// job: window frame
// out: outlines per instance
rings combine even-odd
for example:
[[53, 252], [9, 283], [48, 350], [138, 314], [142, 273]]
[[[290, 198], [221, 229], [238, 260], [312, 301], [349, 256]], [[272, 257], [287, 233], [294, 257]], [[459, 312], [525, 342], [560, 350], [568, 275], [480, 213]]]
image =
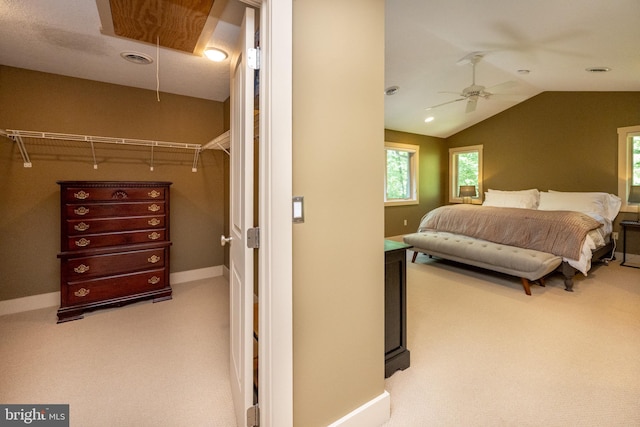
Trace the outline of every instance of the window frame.
[[448, 203], [463, 203], [463, 198], [458, 196], [458, 188], [459, 188], [457, 172], [458, 168], [456, 163], [457, 155], [462, 154], [476, 152], [478, 153], [478, 181], [477, 196], [472, 198], [472, 204], [482, 204], [483, 186], [483, 144], [478, 145], [459, 147], [455, 147], [449, 148], [448, 200]]
[[[384, 206], [398, 206], [415, 205], [419, 204], [419, 146], [417, 145], [388, 142], [385, 141], [385, 163], [384, 186]], [[387, 200], [387, 156], [386, 154], [387, 150], [401, 151], [410, 152], [409, 162], [410, 188], [411, 198], [407, 199], [399, 199]]]
[[621, 205], [620, 212], [637, 212], [640, 208], [634, 204], [629, 206], [628, 201], [629, 192], [632, 181], [633, 167], [632, 163], [633, 159], [632, 151], [633, 137], [640, 137], [640, 125], [635, 126], [623, 127], [617, 129], [618, 137], [618, 195], [621, 199]]

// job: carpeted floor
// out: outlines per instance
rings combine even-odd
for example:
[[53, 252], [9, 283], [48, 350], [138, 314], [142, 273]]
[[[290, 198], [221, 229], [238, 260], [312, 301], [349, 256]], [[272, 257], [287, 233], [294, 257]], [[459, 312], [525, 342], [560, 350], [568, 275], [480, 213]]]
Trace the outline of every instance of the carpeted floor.
[[[411, 367], [386, 379], [386, 388], [391, 394], [392, 417], [384, 427], [461, 426], [640, 426], [640, 270], [618, 266], [619, 262], [594, 267], [588, 277], [577, 276], [573, 294], [564, 291], [561, 275], [551, 276], [546, 287], [532, 286], [532, 296], [525, 296], [519, 279], [429, 259], [421, 254], [415, 264], [408, 263], [408, 346], [411, 353]], [[71, 426], [202, 426], [235, 427], [228, 377], [228, 283], [221, 277], [174, 286], [174, 300], [155, 304], [145, 303], [91, 313], [82, 320], [56, 325], [55, 307], [0, 317], [0, 403], [70, 403]]]
[[408, 262], [408, 347], [411, 352], [411, 368], [396, 373], [386, 381], [386, 389], [391, 393], [392, 417], [385, 427], [442, 426], [640, 426], [640, 270], [619, 266], [619, 261], [594, 267], [587, 277], [577, 275], [573, 293], [565, 292], [561, 275], [550, 276], [546, 287], [532, 286], [532, 296], [525, 296], [519, 279], [435, 260], [421, 254], [414, 265]]
[[146, 302], [90, 313], [82, 320], [56, 324], [56, 307], [9, 315], [0, 317], [0, 404], [70, 404], [70, 425], [87, 427], [100, 426], [205, 426], [236, 427], [228, 373], [229, 323], [227, 279], [220, 277], [174, 286], [174, 300], [156, 303]]

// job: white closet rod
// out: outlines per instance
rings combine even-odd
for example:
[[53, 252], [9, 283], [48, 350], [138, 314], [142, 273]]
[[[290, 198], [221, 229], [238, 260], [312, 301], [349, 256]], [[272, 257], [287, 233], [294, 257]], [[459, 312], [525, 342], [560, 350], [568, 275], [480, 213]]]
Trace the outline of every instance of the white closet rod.
[[[200, 152], [203, 148], [201, 144], [195, 144], [149, 140], [120, 138], [71, 134], [46, 132], [15, 130], [8, 129], [5, 131], [0, 130], [0, 134], [13, 140], [18, 146], [24, 162], [24, 167], [31, 167], [31, 162], [22, 138], [48, 139], [52, 140], [90, 142], [93, 152], [93, 144], [98, 143], [124, 145], [145, 146], [152, 149], [155, 147], [194, 150], [194, 161], [192, 167], [193, 172], [197, 172], [197, 161]], [[94, 168], [97, 168], [94, 155]]]

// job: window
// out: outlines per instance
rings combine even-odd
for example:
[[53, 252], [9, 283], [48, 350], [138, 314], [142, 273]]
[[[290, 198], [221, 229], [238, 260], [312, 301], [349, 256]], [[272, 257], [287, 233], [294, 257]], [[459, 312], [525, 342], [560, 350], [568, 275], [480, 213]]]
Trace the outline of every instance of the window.
[[390, 143], [385, 143], [386, 161], [385, 184], [384, 195], [385, 193], [385, 206], [403, 205], [418, 204], [418, 168], [419, 146], [402, 144]]
[[481, 202], [482, 188], [482, 159], [483, 145], [472, 146], [452, 148], [449, 149], [449, 203], [459, 203], [463, 202], [463, 198], [459, 196], [459, 190], [460, 186], [475, 186], [477, 194], [473, 198], [475, 204]]
[[618, 195], [622, 200], [621, 212], [635, 212], [638, 208], [633, 205], [628, 204], [629, 189], [633, 185], [640, 185], [640, 126], [633, 126], [629, 127], [618, 128]]

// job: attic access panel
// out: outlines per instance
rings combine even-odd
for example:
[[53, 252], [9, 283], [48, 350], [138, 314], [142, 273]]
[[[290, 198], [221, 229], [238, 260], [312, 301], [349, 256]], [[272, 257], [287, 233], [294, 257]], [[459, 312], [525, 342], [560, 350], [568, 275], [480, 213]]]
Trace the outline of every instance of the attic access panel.
[[212, 8], [214, 0], [109, 0], [114, 31], [115, 35], [191, 53], [195, 50]]

